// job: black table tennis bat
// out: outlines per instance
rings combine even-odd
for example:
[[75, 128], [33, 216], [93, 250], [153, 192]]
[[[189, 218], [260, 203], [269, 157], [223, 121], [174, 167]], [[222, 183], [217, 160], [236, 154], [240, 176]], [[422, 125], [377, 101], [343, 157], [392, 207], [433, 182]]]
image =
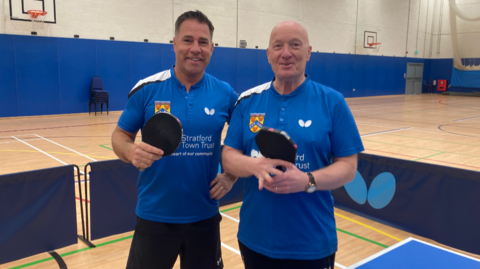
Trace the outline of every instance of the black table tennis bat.
[[[182, 140], [183, 132], [183, 127], [179, 119], [173, 115], [169, 113], [163, 112], [159, 112], [150, 118], [145, 125], [142, 131], [142, 141], [152, 146], [160, 149], [164, 151], [163, 157], [169, 156], [177, 150]], [[140, 167], [140, 171], [144, 171], [144, 169]]]
[[[296, 160], [297, 150], [297, 146], [287, 133], [284, 131], [264, 126], [258, 133], [255, 137], [255, 140], [260, 152], [264, 157], [272, 159], [278, 159], [286, 161], [294, 164]], [[279, 166], [276, 168], [284, 172], [284, 167]]]

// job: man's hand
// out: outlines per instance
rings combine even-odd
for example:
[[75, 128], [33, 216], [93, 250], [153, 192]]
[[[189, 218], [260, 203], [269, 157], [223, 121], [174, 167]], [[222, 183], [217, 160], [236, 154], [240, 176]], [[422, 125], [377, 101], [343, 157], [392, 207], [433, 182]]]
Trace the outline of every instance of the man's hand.
[[291, 193], [304, 192], [307, 185], [309, 181], [307, 174], [301, 171], [294, 165], [290, 163], [290, 167], [286, 167], [286, 171], [273, 177], [271, 182], [265, 182], [264, 187], [268, 190], [275, 193], [286, 194]]
[[161, 149], [156, 148], [150, 145], [143, 142], [139, 142], [138, 144], [132, 144], [128, 152], [127, 157], [135, 167], [145, 169], [151, 166], [153, 162], [161, 159], [164, 153]]
[[277, 169], [274, 167], [280, 166], [284, 166], [288, 170], [293, 164], [282, 160], [274, 159], [269, 159], [262, 156], [260, 157], [251, 159], [251, 164], [249, 169], [254, 176], [258, 178], [259, 182], [259, 190], [262, 190], [267, 183], [271, 184], [273, 180], [272, 177], [273, 175], [280, 176], [284, 174], [284, 172]]
[[236, 182], [237, 178], [227, 173], [223, 173], [221, 174], [217, 174], [216, 178], [211, 182], [210, 187], [210, 194], [211, 198], [215, 200], [219, 200], [221, 198], [227, 193], [230, 191], [234, 183]]

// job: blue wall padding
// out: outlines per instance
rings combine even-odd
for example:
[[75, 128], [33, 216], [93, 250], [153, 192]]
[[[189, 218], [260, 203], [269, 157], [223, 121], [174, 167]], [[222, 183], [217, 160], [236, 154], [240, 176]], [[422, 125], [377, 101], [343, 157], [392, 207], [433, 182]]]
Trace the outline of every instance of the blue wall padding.
[[155, 44], [155, 46], [160, 46], [162, 55], [161, 58], [162, 62], [161, 63], [161, 69], [154, 73], [156, 73], [172, 68], [172, 67], [175, 63], [176, 57], [175, 59], [175, 54], [173, 48], [173, 44]]
[[18, 116], [17, 94], [16, 75], [14, 43], [14, 36], [0, 35], [0, 91], [1, 95], [0, 102], [0, 117], [7, 117]]
[[134, 230], [136, 221], [136, 215], [135, 211], [137, 199], [137, 181], [139, 173], [138, 169], [131, 164], [125, 163], [120, 160], [110, 160], [90, 163], [91, 167], [90, 178], [90, 193], [91, 239], [93, 240], [109, 236]]
[[[266, 50], [256, 50], [257, 52], [257, 61], [256, 65], [257, 73], [257, 85], [260, 85], [267, 82], [272, 80], [274, 74], [269, 63], [268, 62], [268, 58], [266, 52]], [[237, 92], [242, 92], [248, 89], [237, 89], [236, 88]]]
[[[235, 61], [236, 63], [236, 74], [237, 82], [236, 89], [244, 89], [246, 90], [258, 86], [257, 79], [257, 65], [255, 64], [257, 61], [257, 50], [242, 50], [230, 49], [233, 55], [236, 52], [237, 57]], [[267, 79], [264, 83], [268, 81]]]
[[133, 88], [137, 82], [147, 77], [155, 74], [162, 70], [162, 54], [161, 47], [155, 44], [149, 43], [131, 43], [132, 65], [132, 83], [131, 88]]
[[472, 88], [476, 89], [480, 88], [480, 70], [472, 70], [466, 71], [458, 70], [457, 68], [453, 68], [453, 70], [451, 80], [451, 87]]
[[60, 248], [77, 243], [77, 231], [74, 170], [72, 165], [59, 167], [5, 175], [0, 176], [0, 264], [1, 264]]
[[217, 47], [214, 51], [211, 61], [214, 62], [214, 71], [213, 75], [219, 79], [227, 82], [238, 92], [240, 92], [237, 86], [237, 56], [236, 49], [228, 48], [221, 48]]
[[97, 47], [98, 74], [102, 79], [104, 90], [108, 91], [109, 95], [109, 110], [123, 110], [124, 107], [128, 99], [128, 94], [132, 87], [132, 64], [130, 46], [130, 42], [97, 41]]
[[58, 39], [59, 66], [60, 74], [60, 90], [61, 108], [60, 106], [61, 113], [76, 113], [85, 111], [85, 104], [88, 104], [90, 99], [90, 86], [92, 77], [97, 75], [97, 55], [95, 43], [88, 40], [66, 39]]
[[347, 54], [341, 54], [340, 56], [339, 54], [340, 61], [340, 65], [342, 72], [342, 74], [340, 75], [338, 87], [341, 92], [343, 93], [345, 98], [348, 98], [353, 96], [352, 78], [353, 70], [353, 57]]
[[[110, 94], [110, 110], [123, 110], [127, 100], [128, 93], [139, 80], [172, 67], [176, 60], [172, 44], [147, 43], [29, 36], [0, 35], [0, 58], [3, 62], [0, 66], [0, 84], [2, 95], [0, 102], [0, 117], [58, 114], [65, 113], [80, 113], [88, 111], [89, 87], [93, 75], [102, 77], [105, 90]], [[430, 79], [451, 79], [453, 63], [452, 59], [426, 59], [399, 57], [312, 52], [310, 60], [307, 64], [306, 71], [312, 80], [336, 89], [346, 97], [358, 97], [405, 94], [405, 81], [403, 77], [408, 62], [424, 63], [423, 85]], [[272, 80], [273, 74], [264, 49], [242, 49], [215, 47], [207, 72], [229, 83], [238, 93]], [[453, 86], [447, 91], [467, 91]]]
[[60, 114], [60, 102], [58, 48], [58, 38], [36, 37], [33, 41], [32, 37], [24, 36], [15, 36], [15, 50], [17, 85], [18, 116], [46, 115], [55, 114]]
[[332, 191], [335, 201], [335, 206], [348, 211], [415, 234], [431, 239], [448, 246], [476, 254], [480, 254], [480, 234], [477, 229], [480, 225], [480, 217], [475, 206], [480, 204], [480, 176], [479, 172], [391, 158], [364, 154], [359, 154], [358, 170], [365, 181], [369, 191], [373, 180], [382, 173], [387, 172], [392, 173], [396, 181], [395, 192], [390, 202], [384, 208], [376, 209], [368, 203], [361, 205], [355, 202], [346, 191], [344, 187]]

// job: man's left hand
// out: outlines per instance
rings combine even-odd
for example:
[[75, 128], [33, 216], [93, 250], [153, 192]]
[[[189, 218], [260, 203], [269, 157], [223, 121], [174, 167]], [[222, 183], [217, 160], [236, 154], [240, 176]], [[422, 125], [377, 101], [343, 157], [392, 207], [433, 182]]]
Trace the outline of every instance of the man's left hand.
[[223, 197], [226, 193], [230, 191], [237, 178], [227, 173], [223, 173], [221, 174], [217, 174], [216, 178], [211, 182], [210, 187], [210, 195], [212, 199], [217, 200], [218, 200]]
[[302, 192], [304, 192], [309, 181], [307, 174], [301, 171], [294, 165], [293, 165], [286, 169], [286, 170], [283, 174], [276, 176], [272, 177], [272, 182], [265, 182], [264, 187], [268, 190], [275, 193], [284, 194]]

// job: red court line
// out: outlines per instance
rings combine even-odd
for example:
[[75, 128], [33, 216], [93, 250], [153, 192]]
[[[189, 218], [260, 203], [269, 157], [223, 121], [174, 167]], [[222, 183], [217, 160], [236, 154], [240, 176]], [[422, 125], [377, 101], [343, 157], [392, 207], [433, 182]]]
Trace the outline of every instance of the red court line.
[[[80, 198], [78, 197], [74, 197], [78, 200], [80, 200]], [[81, 200], [85, 202], [85, 199], [83, 199]], [[90, 203], [90, 201], [87, 202]]]
[[113, 124], [117, 124], [117, 122], [110, 122], [108, 123], [88, 124], [84, 125], [80, 125], [64, 126], [53, 127], [43, 128], [24, 129], [20, 130], [14, 130], [0, 131], [0, 133], [13, 132], [25, 131], [38, 130], [55, 129], [63, 128], [78, 127], [90, 126], [97, 125]]

